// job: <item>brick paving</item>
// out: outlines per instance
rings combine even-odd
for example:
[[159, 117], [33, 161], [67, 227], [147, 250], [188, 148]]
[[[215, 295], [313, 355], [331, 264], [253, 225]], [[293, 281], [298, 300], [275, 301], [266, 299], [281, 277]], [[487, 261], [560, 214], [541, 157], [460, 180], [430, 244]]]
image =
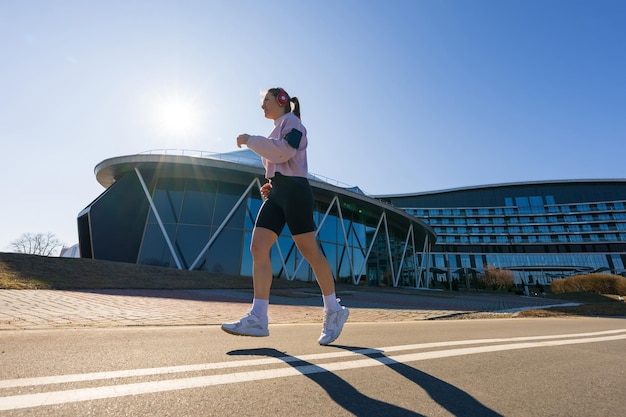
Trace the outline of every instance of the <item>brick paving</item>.
[[[115, 290], [81, 291], [46, 290], [0, 290], [0, 330], [137, 326], [216, 325], [226, 321], [236, 320], [249, 310], [252, 292], [248, 290]], [[563, 302], [557, 300], [507, 295], [465, 294], [456, 294], [400, 289], [373, 289], [363, 290], [348, 286], [337, 289], [343, 304], [350, 308], [350, 322], [425, 320], [467, 312], [493, 312], [559, 304]], [[322, 304], [320, 293], [309, 289], [297, 290], [272, 290], [270, 310], [270, 323], [321, 322]]]

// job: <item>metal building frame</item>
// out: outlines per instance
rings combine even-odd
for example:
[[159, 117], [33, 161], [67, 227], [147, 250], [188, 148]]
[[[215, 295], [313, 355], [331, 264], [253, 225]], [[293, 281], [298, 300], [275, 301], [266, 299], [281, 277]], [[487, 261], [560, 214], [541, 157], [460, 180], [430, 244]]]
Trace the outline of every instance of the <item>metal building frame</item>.
[[[417, 266], [417, 250], [415, 243], [414, 224], [409, 225], [402, 250], [401, 259], [396, 269], [394, 265], [387, 218], [387, 213], [383, 208], [373, 237], [362, 263], [358, 268], [350, 254], [348, 235], [346, 231], [339, 196], [334, 196], [328, 207], [317, 228], [316, 237], [327, 219], [333, 207], [335, 207], [339, 216], [346, 251], [354, 285], [359, 285], [372, 250], [382, 226], [384, 226], [384, 237], [386, 241], [389, 265], [391, 269], [392, 283], [394, 287], [398, 286], [402, 270], [405, 262], [408, 249], [412, 246], [414, 253], [414, 260], [415, 288], [428, 288], [430, 242], [426, 234], [421, 254], [422, 258], [422, 264]], [[213, 244], [236, 211], [247, 198], [256, 184], [257, 190], [261, 188], [261, 182], [256, 176], [250, 183], [231, 209], [214, 234], [209, 240], [189, 268], [192, 271], [201, 261], [203, 257]], [[134, 171], [137, 176], [171, 254], [178, 269], [183, 269], [181, 262], [167, 233], [151, 194], [139, 169], [135, 166]], [[302, 256], [292, 274], [289, 276], [286, 260], [277, 241], [276, 246], [287, 280], [294, 280], [305, 259]], [[290, 251], [294, 248], [295, 243], [291, 244]]]

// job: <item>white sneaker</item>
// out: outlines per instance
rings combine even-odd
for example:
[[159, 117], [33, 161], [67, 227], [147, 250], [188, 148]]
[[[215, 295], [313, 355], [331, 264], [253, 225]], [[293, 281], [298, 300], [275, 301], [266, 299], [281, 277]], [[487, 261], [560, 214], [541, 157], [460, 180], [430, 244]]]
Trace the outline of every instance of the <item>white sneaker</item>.
[[331, 313], [325, 313], [322, 332], [318, 341], [320, 345], [327, 345], [338, 339], [343, 327], [349, 316], [349, 310], [345, 307], [341, 307], [341, 310]]
[[268, 326], [261, 321], [257, 316], [249, 312], [249, 313], [237, 322], [229, 323], [225, 323], [221, 325], [221, 329], [226, 332], [235, 335], [247, 336], [262, 337], [269, 336]]

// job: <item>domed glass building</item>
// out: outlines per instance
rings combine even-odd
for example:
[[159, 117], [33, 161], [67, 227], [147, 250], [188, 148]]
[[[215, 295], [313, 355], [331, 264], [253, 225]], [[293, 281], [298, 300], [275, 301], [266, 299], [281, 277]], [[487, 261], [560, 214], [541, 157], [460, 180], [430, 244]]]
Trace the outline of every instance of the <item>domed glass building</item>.
[[[96, 179], [106, 190], [78, 215], [79, 245], [81, 257], [194, 270], [203, 270], [230, 275], [252, 276], [252, 260], [249, 249], [255, 217], [262, 202], [259, 189], [264, 182], [264, 169], [258, 156], [249, 150], [222, 154], [208, 154], [196, 152], [155, 152], [111, 158], [100, 162], [95, 169]], [[437, 238], [432, 228], [420, 219], [379, 199], [366, 195], [356, 187], [343, 187], [311, 174], [309, 178], [315, 197], [315, 218], [319, 244], [330, 263], [337, 281], [356, 284], [403, 286], [426, 288], [429, 284], [429, 248]], [[273, 274], [277, 278], [308, 281], [314, 280], [312, 269], [296, 249], [287, 226], [272, 249]]]

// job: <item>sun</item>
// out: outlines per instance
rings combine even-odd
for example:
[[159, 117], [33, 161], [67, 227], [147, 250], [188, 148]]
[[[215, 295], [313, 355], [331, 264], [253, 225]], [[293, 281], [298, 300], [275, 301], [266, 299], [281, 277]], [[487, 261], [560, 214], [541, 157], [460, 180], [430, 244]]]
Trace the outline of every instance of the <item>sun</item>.
[[165, 135], [171, 135], [179, 137], [193, 135], [199, 129], [200, 123], [200, 109], [192, 99], [176, 95], [169, 97], [161, 97], [156, 104], [155, 114], [158, 130]]

